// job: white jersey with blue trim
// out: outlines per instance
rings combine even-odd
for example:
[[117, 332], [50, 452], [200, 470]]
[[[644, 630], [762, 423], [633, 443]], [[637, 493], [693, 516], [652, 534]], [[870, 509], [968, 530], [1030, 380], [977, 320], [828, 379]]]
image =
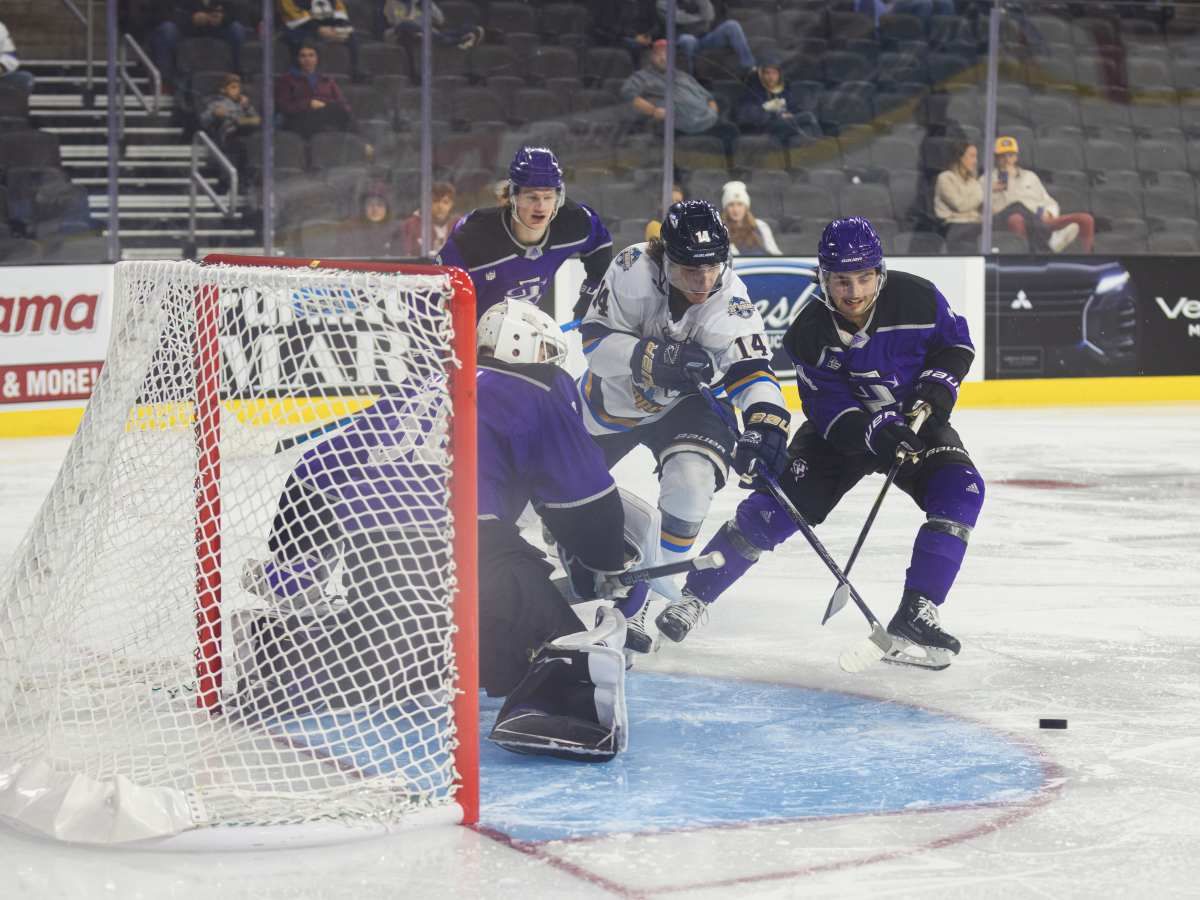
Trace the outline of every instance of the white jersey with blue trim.
[[719, 289], [702, 304], [688, 305], [676, 319], [670, 309], [670, 289], [662, 265], [646, 252], [647, 244], [635, 244], [620, 252], [612, 261], [582, 323], [583, 346], [589, 368], [580, 381], [589, 432], [596, 435], [618, 432], [661, 419], [685, 394], [635, 382], [630, 364], [635, 345], [643, 338], [689, 341], [704, 348], [713, 360], [715, 391], [744, 409], [757, 401], [785, 405], [772, 367], [764, 323], [742, 280], [728, 268]]

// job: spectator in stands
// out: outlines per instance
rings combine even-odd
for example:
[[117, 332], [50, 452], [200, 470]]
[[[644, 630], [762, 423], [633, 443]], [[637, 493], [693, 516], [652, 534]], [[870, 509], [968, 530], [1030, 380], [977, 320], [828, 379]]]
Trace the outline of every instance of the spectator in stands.
[[646, 49], [652, 46], [654, 39], [662, 36], [652, 0], [592, 0], [588, 5], [591, 15], [593, 41], [598, 45], [620, 47], [629, 51], [636, 67]]
[[1059, 206], [1048, 193], [1039, 177], [1033, 172], [1018, 165], [1019, 149], [1017, 141], [1012, 136], [1000, 136], [995, 143], [995, 168], [992, 189], [992, 210], [998, 224], [1003, 223], [1011, 231], [1027, 239], [1033, 252], [1043, 252], [1047, 249], [1054, 253], [1061, 253], [1078, 238], [1083, 252], [1090, 253], [1093, 247], [1095, 226], [1093, 216], [1087, 213], [1060, 214]]
[[905, 14], [925, 18], [935, 15], [956, 15], [954, 0], [893, 0], [889, 2], [882, 0], [855, 0], [854, 10], [872, 17], [877, 26], [881, 15], [890, 14]]
[[[384, 0], [382, 12], [386, 25], [385, 37], [394, 37], [404, 44], [419, 44], [422, 31], [424, 0]], [[451, 24], [436, 3], [431, 3], [432, 25], [432, 37], [438, 43], [467, 51], [483, 42], [485, 29], [472, 22]]]
[[295, 54], [302, 46], [320, 40], [345, 44], [349, 51], [352, 76], [356, 81], [363, 79], [359, 63], [359, 40], [343, 0], [279, 0], [279, 6], [285, 27], [284, 38]]
[[348, 102], [333, 78], [318, 71], [319, 55], [316, 46], [303, 43], [296, 53], [295, 64], [286, 74], [277, 77], [275, 83], [275, 104], [283, 119], [283, 127], [309, 138], [316, 133], [324, 131], [357, 131], [356, 125]]
[[[688, 72], [694, 74], [695, 57], [698, 51], [719, 48], [729, 48], [736, 54], [743, 74], [756, 67], [754, 56], [741, 25], [737, 20], [727, 18], [715, 25], [717, 15], [711, 0], [677, 0], [676, 15], [677, 40], [678, 46], [684, 57]], [[656, 0], [656, 8], [660, 22], [666, 23], [667, 0]]]
[[0, 85], [14, 87], [28, 94], [32, 92], [34, 81], [32, 73], [20, 69], [20, 63], [15, 45], [6, 26], [0, 21]]
[[[699, 84], [693, 76], [683, 72], [675, 72], [674, 125], [676, 133], [689, 135], [708, 134], [715, 136], [723, 143], [727, 165], [732, 163], [733, 146], [739, 132], [734, 123], [720, 120], [718, 105], [713, 95]], [[665, 105], [667, 54], [667, 41], [659, 38], [652, 46], [645, 66], [628, 77], [621, 87], [622, 97], [630, 101], [637, 113], [655, 123], [662, 122], [666, 116]]]
[[374, 181], [367, 185], [362, 195], [360, 215], [340, 225], [339, 242], [345, 255], [369, 258], [391, 258], [409, 254], [403, 252], [404, 236], [403, 224], [396, 221], [392, 215], [389, 185], [383, 181]]
[[744, 132], [761, 132], [770, 134], [785, 147], [804, 139], [814, 139], [820, 136], [819, 126], [813, 115], [800, 107], [800, 99], [784, 81], [780, 56], [772, 50], [763, 54], [758, 69], [746, 74], [744, 90], [736, 105], [735, 120]]
[[402, 224], [402, 234], [401, 255], [411, 257], [434, 256], [442, 247], [459, 218], [453, 214], [456, 193], [454, 185], [448, 182], [435, 182], [432, 187], [431, 198], [431, 228], [432, 248], [428, 253], [424, 252], [421, 243], [421, 224], [420, 209], [415, 210]]
[[[661, 231], [661, 220], [656, 219], [652, 219], [646, 223], [644, 235], [646, 242], [659, 238]], [[672, 185], [671, 206], [685, 199], [685, 194], [682, 188], [677, 182]]]
[[[247, 134], [261, 125], [261, 117], [248, 97], [242, 91], [241, 79], [237, 74], [227, 73], [221, 81], [216, 94], [209, 98], [199, 117], [201, 126], [224, 151], [230, 152], [239, 146], [234, 139]], [[240, 166], [241, 160], [234, 160]]]
[[764, 221], [755, 218], [750, 211], [751, 202], [745, 183], [737, 180], [725, 183], [722, 190], [722, 218], [729, 231], [731, 254], [751, 256], [783, 255], [776, 243], [771, 227]]
[[168, 4], [169, 10], [155, 18], [161, 19], [149, 34], [149, 49], [152, 60], [159, 69], [165, 84], [172, 86], [176, 83], [176, 51], [181, 38], [210, 37], [225, 41], [231, 46], [233, 69], [241, 71], [241, 49], [247, 37], [247, 29], [238, 19], [239, 10], [235, 0], [184, 0], [177, 4]]
[[964, 139], [955, 142], [951, 150], [951, 162], [948, 168], [938, 174], [935, 184], [933, 206], [934, 213], [943, 230], [944, 236], [952, 249], [977, 250], [982, 221], [983, 185], [978, 173], [978, 152], [976, 146]]

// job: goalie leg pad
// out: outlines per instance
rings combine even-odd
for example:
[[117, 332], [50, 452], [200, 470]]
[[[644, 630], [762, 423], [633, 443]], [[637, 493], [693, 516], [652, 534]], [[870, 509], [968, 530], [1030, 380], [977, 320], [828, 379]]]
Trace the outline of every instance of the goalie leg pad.
[[606, 762], [628, 747], [628, 724], [624, 688], [625, 666], [624, 654], [625, 620], [618, 611], [602, 607], [596, 629], [564, 636], [541, 647], [525, 676], [508, 697], [488, 738], [509, 751], [589, 762]]

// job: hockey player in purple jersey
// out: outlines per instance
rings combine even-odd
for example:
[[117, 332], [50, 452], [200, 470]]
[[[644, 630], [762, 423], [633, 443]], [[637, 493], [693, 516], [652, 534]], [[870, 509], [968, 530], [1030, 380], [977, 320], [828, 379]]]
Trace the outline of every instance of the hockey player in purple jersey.
[[[945, 669], [961, 643], [940, 626], [939, 610], [955, 580], [984, 499], [984, 483], [949, 420], [961, 384], [975, 356], [966, 321], [952, 312], [944, 296], [927, 280], [908, 274], [887, 272], [879, 237], [866, 219], [850, 218], [831, 221], [820, 238], [817, 261], [822, 297], [808, 301], [786, 333], [783, 346], [795, 363], [799, 390], [806, 419], [789, 446], [790, 463], [779, 482], [809, 524], [821, 524], [849, 489], [869, 474], [886, 472], [901, 449], [914, 455], [900, 470], [895, 482], [927, 515], [916, 536], [898, 610], [887, 627], [899, 647], [889, 661]], [[684, 594], [710, 604], [754, 564], [763, 552], [774, 549], [798, 530], [789, 516], [767, 492], [757, 492], [748, 497], [705, 549], [724, 552], [724, 568], [689, 575]], [[917, 434], [908, 425], [917, 404], [927, 404], [931, 412]], [[682, 641], [688, 627], [667, 636]]]
[[518, 151], [509, 167], [508, 205], [476, 209], [461, 220], [439, 253], [437, 262], [465, 269], [473, 281], [477, 299], [477, 317], [502, 299], [521, 300], [536, 304], [565, 260], [577, 256], [581, 257], [586, 271], [579, 301], [584, 307], [604, 274], [612, 257], [612, 238], [597, 214], [589, 206], [567, 199], [562, 169], [550, 149], [525, 147]]

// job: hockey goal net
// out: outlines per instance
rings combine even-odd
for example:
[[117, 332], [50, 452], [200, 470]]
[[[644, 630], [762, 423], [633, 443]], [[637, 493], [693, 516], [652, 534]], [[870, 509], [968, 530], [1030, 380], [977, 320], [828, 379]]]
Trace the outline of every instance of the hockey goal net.
[[103, 373], [54, 486], [13, 561], [0, 595], [0, 817], [23, 829], [78, 843], [223, 843], [325, 840], [328, 830], [374, 833], [421, 820], [475, 821], [478, 795], [475, 581], [474, 297], [464, 273], [437, 267], [210, 256], [205, 262], [121, 262], [116, 268], [113, 332]]

